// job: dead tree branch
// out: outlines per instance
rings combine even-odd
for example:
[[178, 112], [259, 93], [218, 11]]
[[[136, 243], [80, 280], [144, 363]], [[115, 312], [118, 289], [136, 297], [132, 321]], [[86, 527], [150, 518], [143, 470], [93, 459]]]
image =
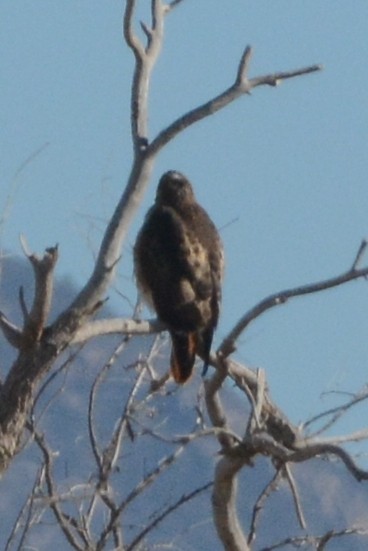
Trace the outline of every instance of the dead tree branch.
[[[33, 486], [23, 505], [20, 509], [9, 536], [5, 545], [4, 551], [9, 551], [15, 539], [17, 532], [22, 529], [22, 533], [18, 543], [18, 549], [22, 549], [28, 532], [32, 524], [32, 515], [36, 492], [40, 489], [43, 477], [43, 468], [40, 468], [37, 473], [35, 479]], [[24, 524], [22, 522], [24, 515], [26, 518]]]
[[127, 496], [122, 501], [114, 511], [111, 511], [110, 518], [105, 528], [101, 533], [96, 546], [97, 549], [102, 549], [114, 528], [118, 522], [121, 514], [128, 505], [134, 500], [164, 472], [168, 468], [177, 460], [184, 450], [185, 445], [181, 445], [171, 454], [168, 455], [161, 460], [156, 467], [149, 472]]
[[[237, 517], [236, 504], [237, 474], [243, 466], [249, 466], [257, 455], [262, 455], [271, 459], [274, 465], [286, 475], [292, 494], [297, 515], [301, 526], [306, 526], [296, 486], [289, 467], [292, 462], [302, 462], [313, 458], [325, 456], [339, 458], [357, 481], [368, 480], [368, 472], [360, 468], [349, 453], [342, 448], [340, 444], [361, 439], [368, 439], [368, 430], [364, 430], [344, 436], [323, 439], [315, 437], [304, 438], [300, 428], [296, 429], [270, 398], [265, 380], [253, 371], [230, 360], [217, 357], [217, 370], [205, 384], [207, 409], [214, 426], [227, 427], [227, 416], [220, 399], [219, 392], [222, 384], [227, 375], [233, 378], [239, 389], [243, 391], [249, 402], [251, 409], [248, 422], [245, 422], [245, 434], [241, 443], [228, 437], [224, 440], [217, 435], [224, 456], [219, 462], [215, 474], [215, 482], [213, 492], [213, 513], [217, 531], [225, 549], [248, 549], [244, 545], [245, 536], [241, 530]], [[249, 547], [255, 536], [255, 529], [258, 512], [254, 510], [253, 519], [247, 539]], [[265, 497], [260, 496], [261, 504], [268, 494], [268, 488]]]
[[198, 488], [191, 492], [182, 496], [174, 503], [168, 507], [164, 510], [145, 527], [134, 539], [126, 548], [126, 551], [133, 551], [136, 547], [143, 539], [147, 534], [155, 528], [165, 519], [172, 513], [184, 504], [190, 501], [208, 489], [213, 485], [213, 482], [211, 481]]
[[46, 249], [44, 256], [40, 258], [33, 253], [29, 253], [25, 248], [25, 243], [23, 240], [23, 247], [32, 266], [34, 272], [35, 282], [35, 290], [32, 308], [27, 317], [23, 331], [24, 347], [31, 346], [41, 338], [49, 314], [53, 293], [53, 273], [58, 257], [58, 246]]
[[6, 316], [0, 311], [0, 325], [4, 336], [11, 346], [17, 349], [21, 348], [22, 342], [22, 330], [14, 324], [8, 320]]
[[225, 549], [229, 551], [250, 551], [250, 548], [244, 535], [238, 517], [236, 504], [237, 484], [237, 474], [243, 465], [243, 461], [225, 456], [218, 463], [215, 470], [215, 478], [212, 497], [212, 506], [215, 526], [220, 539]]
[[99, 336], [116, 334], [123, 335], [144, 335], [158, 333], [166, 329], [163, 323], [157, 319], [145, 320], [140, 320], [116, 318], [110, 318], [108, 319], [101, 319], [88, 322], [79, 329], [77, 330], [70, 344], [77, 344], [82, 343]]
[[34, 436], [35, 440], [41, 451], [44, 459], [46, 485], [49, 499], [50, 506], [61, 529], [72, 548], [78, 551], [83, 551], [85, 548], [85, 544], [89, 544], [84, 535], [79, 532], [79, 538], [82, 534], [82, 540], [84, 544], [81, 544], [75, 536], [74, 529], [77, 523], [73, 518], [63, 512], [59, 504], [60, 500], [56, 489], [54, 483], [52, 471], [52, 454], [47, 445], [43, 436], [35, 431]]
[[166, 6], [166, 13], [168, 13], [173, 9], [183, 2], [183, 0], [171, 0]]
[[345, 536], [358, 535], [367, 535], [367, 530], [363, 528], [347, 528], [339, 531], [331, 530], [321, 536], [299, 536], [285, 538], [285, 539], [261, 549], [260, 551], [273, 551], [277, 549], [282, 549], [290, 545], [296, 549], [299, 549], [308, 545], [313, 545], [317, 551], [325, 551], [327, 543], [334, 539], [341, 538]]
[[[259, 302], [246, 313], [223, 340], [217, 352], [219, 356], [226, 357], [235, 350], [235, 343], [243, 331], [245, 331], [250, 324], [268, 310], [274, 307], [285, 304], [290, 299], [327, 290], [355, 280], [368, 278], [368, 267], [360, 269], [356, 268], [357, 263], [360, 261], [363, 253], [366, 248], [366, 243], [364, 240], [360, 247], [352, 266], [348, 271], [329, 279], [310, 284], [289, 289], [272, 294]], [[146, 334], [159, 332], [165, 329], [164, 325], [157, 319], [141, 321], [118, 319], [98, 320], [87, 323], [76, 332], [72, 341], [73, 344], [84, 342], [97, 336], [112, 334]], [[0, 324], [3, 322], [0, 317]], [[14, 338], [18, 338], [15, 333]]]
[[274, 475], [264, 488], [257, 499], [253, 508], [251, 521], [247, 541], [249, 546], [251, 546], [255, 539], [256, 535], [257, 524], [261, 513], [264, 509], [266, 501], [271, 494], [276, 491], [279, 483], [282, 478], [282, 469], [278, 468], [275, 472]]
[[299, 523], [302, 529], [306, 530], [307, 527], [303, 511], [299, 494], [296, 483], [294, 478], [289, 464], [285, 464], [283, 469], [283, 473], [287, 480], [292, 494], [294, 503], [295, 509]]
[[289, 299], [319, 292], [336, 287], [351, 281], [368, 277], [368, 267], [360, 269], [355, 269], [356, 260], [351, 269], [335, 277], [314, 283], [285, 290], [271, 295], [262, 300], [252, 308], [238, 321], [234, 327], [222, 342], [217, 352], [221, 356], [226, 357], [235, 350], [235, 343], [241, 334], [249, 325], [252, 322], [265, 312], [273, 307], [285, 304]]
[[347, 402], [341, 405], [327, 410], [314, 416], [302, 425], [303, 430], [307, 429], [308, 427], [324, 418], [329, 418], [323, 426], [317, 431], [313, 433], [314, 438], [327, 430], [332, 426], [347, 412], [353, 407], [363, 401], [367, 400], [368, 396], [368, 388], [365, 386], [361, 391], [352, 396], [352, 398]]
[[224, 91], [207, 102], [199, 106], [180, 117], [159, 133], [149, 146], [148, 151], [150, 155], [155, 154], [185, 129], [222, 109], [245, 94], [249, 94], [254, 88], [264, 85], [276, 86], [286, 79], [292, 78], [322, 70], [322, 65], [314, 65], [288, 72], [281, 72], [249, 79], [248, 74], [249, 64], [252, 53], [251, 47], [247, 45], [241, 57], [235, 81], [231, 86]]

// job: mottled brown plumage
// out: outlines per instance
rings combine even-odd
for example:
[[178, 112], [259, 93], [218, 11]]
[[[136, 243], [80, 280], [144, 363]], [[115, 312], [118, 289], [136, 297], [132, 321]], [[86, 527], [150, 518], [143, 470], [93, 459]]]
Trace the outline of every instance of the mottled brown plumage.
[[218, 322], [223, 268], [223, 254], [221, 242], [217, 230], [206, 212], [196, 201], [191, 184], [181, 172], [169, 171], [162, 176], [158, 185], [155, 203], [148, 212], [143, 225], [138, 235], [134, 250], [135, 271], [139, 288], [148, 304], [154, 308], [159, 318], [167, 325], [172, 340], [171, 369], [174, 379], [179, 383], [183, 383], [190, 377], [197, 354], [204, 358], [204, 373], [208, 366], [210, 350], [214, 331]]

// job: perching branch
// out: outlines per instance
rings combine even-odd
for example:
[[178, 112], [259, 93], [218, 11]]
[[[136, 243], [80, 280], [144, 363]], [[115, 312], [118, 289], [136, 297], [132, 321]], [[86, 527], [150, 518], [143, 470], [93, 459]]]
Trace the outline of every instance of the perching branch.
[[[368, 267], [359, 269], [356, 268], [357, 264], [361, 259], [367, 244], [364, 240], [361, 245], [351, 268], [346, 272], [332, 278], [314, 283], [296, 287], [275, 293], [262, 300], [249, 310], [237, 323], [231, 331], [223, 340], [217, 352], [217, 354], [225, 358], [235, 350], [235, 342], [241, 334], [251, 323], [265, 312], [273, 307], [285, 304], [289, 299], [330, 289], [341, 285], [351, 281], [368, 277]], [[142, 321], [128, 320], [117, 318], [118, 319], [98, 320], [87, 323], [75, 333], [72, 343], [74, 344], [84, 342], [97, 336], [112, 334], [149, 334], [165, 330], [165, 326], [160, 321], [155, 319]]]
[[115, 334], [122, 335], [145, 335], [158, 333], [166, 329], [165, 328], [164, 324], [160, 321], [156, 319], [146, 320], [140, 320], [117, 318], [111, 318], [107, 319], [101, 319], [88, 322], [79, 329], [75, 334], [71, 342], [73, 345], [82, 343], [99, 336]]

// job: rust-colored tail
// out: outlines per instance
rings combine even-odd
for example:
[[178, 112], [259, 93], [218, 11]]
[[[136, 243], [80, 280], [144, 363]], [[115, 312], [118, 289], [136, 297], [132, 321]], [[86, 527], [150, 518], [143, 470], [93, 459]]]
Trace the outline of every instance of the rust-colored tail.
[[191, 375], [195, 360], [195, 357], [197, 349], [197, 339], [195, 333], [171, 332], [172, 345], [171, 360], [171, 372], [176, 382], [182, 384], [186, 382]]

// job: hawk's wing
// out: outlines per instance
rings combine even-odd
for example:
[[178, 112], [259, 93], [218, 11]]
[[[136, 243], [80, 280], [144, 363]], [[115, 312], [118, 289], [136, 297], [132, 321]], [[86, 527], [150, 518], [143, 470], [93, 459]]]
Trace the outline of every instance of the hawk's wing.
[[214, 331], [218, 320], [221, 295], [221, 282], [223, 266], [222, 246], [215, 227], [205, 211], [197, 204], [193, 204], [188, 210], [185, 217], [180, 215], [171, 207], [159, 205], [153, 206], [148, 213], [144, 224], [138, 236], [134, 251], [136, 276], [142, 292], [148, 303], [153, 306], [161, 320], [167, 324], [172, 338], [173, 346], [171, 366], [174, 377], [177, 382], [184, 382], [190, 375], [197, 352], [203, 356], [207, 365]]
[[154, 306], [160, 318], [171, 327], [184, 330], [190, 330], [207, 323], [212, 316], [209, 306], [215, 292], [215, 303], [219, 301], [221, 275], [214, 275], [220, 262], [213, 250], [209, 250], [201, 238], [201, 231], [203, 224], [188, 224], [171, 207], [155, 206], [148, 212], [146, 220], [138, 237], [135, 249], [135, 262], [137, 279], [143, 293], [150, 304]]

